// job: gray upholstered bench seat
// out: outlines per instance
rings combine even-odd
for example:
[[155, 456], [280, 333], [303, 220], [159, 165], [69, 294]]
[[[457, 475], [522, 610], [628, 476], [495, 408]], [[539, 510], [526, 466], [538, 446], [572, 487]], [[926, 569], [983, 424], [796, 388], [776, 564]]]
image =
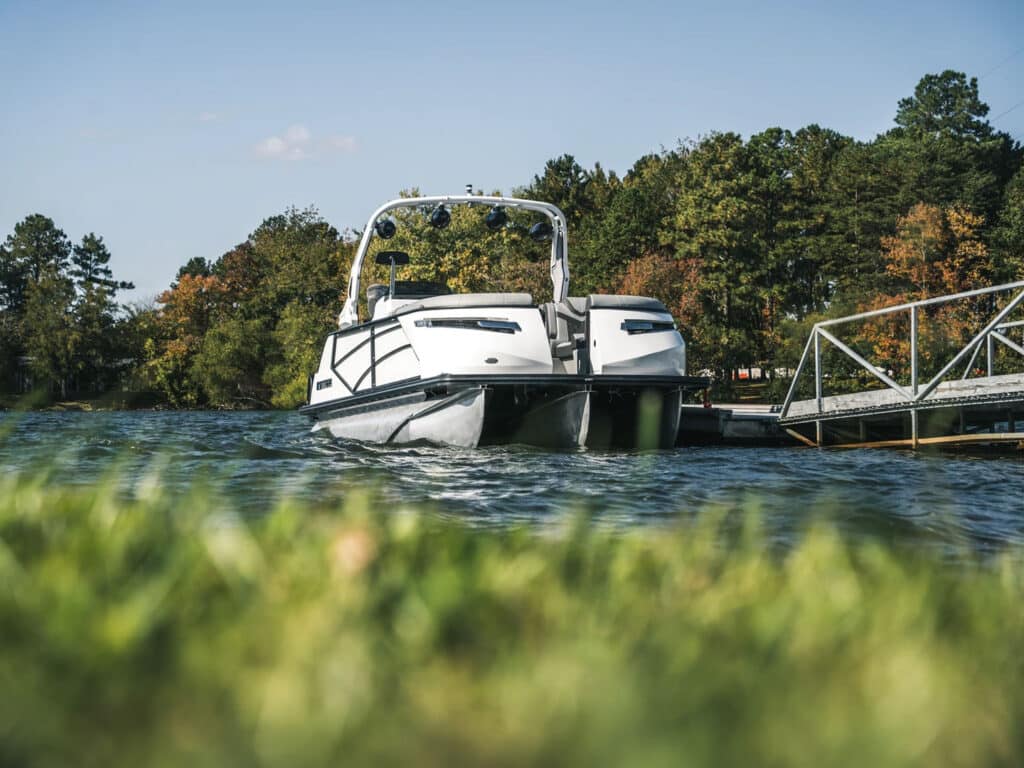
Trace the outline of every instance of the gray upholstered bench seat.
[[494, 307], [534, 307], [532, 297], [529, 293], [470, 293], [468, 294], [454, 294], [427, 298], [398, 308], [394, 314], [398, 316], [421, 310], [454, 309]]
[[588, 309], [614, 309], [668, 313], [667, 308], [659, 300], [647, 297], [620, 295], [593, 294], [588, 297]]

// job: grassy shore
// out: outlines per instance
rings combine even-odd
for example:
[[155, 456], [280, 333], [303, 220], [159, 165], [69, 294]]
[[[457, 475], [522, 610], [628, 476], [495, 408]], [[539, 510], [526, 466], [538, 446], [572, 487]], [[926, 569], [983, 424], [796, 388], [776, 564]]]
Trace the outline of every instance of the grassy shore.
[[156, 477], [141, 481], [136, 500], [120, 499], [113, 483], [75, 489], [32, 478], [0, 479], [0, 765], [194, 766], [259, 765], [774, 765], [841, 766], [1022, 764], [1024, 753], [1024, 566], [1018, 552], [956, 566], [875, 540], [846, 543], [829, 526], [816, 528], [784, 553], [769, 547], [752, 520], [739, 535], [723, 535], [721, 510], [673, 530], [604, 531], [572, 518], [549, 530], [479, 531], [429, 512], [380, 508], [371, 495], [351, 496], [344, 509], [316, 509], [284, 501], [265, 519], [241, 522], [214, 489], [196, 487], [187, 497], [168, 497]]
[[134, 392], [116, 390], [101, 394], [72, 396], [68, 399], [57, 398], [44, 391], [21, 393], [0, 392], [0, 410], [24, 411], [43, 410], [66, 411], [96, 411], [135, 410], [159, 408], [169, 408], [168, 404], [157, 394], [152, 392]]

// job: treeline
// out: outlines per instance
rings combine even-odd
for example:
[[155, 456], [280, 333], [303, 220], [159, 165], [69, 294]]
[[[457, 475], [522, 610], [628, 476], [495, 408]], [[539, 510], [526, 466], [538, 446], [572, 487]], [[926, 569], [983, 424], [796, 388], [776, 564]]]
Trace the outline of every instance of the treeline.
[[[553, 160], [515, 195], [555, 202], [569, 217], [572, 293], [619, 292], [656, 296], [672, 309], [690, 343], [691, 367], [712, 369], [724, 383], [740, 368], [757, 366], [770, 371], [793, 364], [809, 325], [816, 318], [1024, 277], [1024, 149], [990, 124], [974, 78], [950, 71], [923, 77], [912, 95], [898, 102], [894, 128], [865, 143], [813, 124], [795, 131], [772, 127], [745, 140], [736, 133], [715, 133], [642, 158], [622, 177], [597, 165], [585, 169], [568, 154]], [[58, 391], [127, 385], [152, 390], [176, 406], [294, 406], [305, 398], [307, 374], [316, 366], [322, 339], [341, 307], [357, 233], [342, 234], [312, 210], [290, 210], [266, 220], [243, 242], [217, 259], [193, 258], [153, 307], [119, 308], [103, 239], [90, 235], [74, 248], [48, 218], [33, 215], [18, 225], [0, 251], [0, 361], [8, 372], [20, 358], [36, 384]], [[401, 215], [396, 239], [387, 243], [414, 255], [405, 277], [446, 282], [455, 291], [527, 289], [542, 301], [550, 292], [545, 249], [525, 236], [530, 221], [516, 215], [498, 232], [482, 227], [482, 210], [457, 209], [447, 230], [433, 230], [417, 212]], [[864, 331], [878, 364], [897, 368], [902, 350], [893, 329], [880, 325]]]
[[[572, 220], [573, 293], [604, 289], [656, 296], [674, 311], [691, 343], [691, 361], [727, 380], [732, 370], [754, 365], [770, 370], [794, 362], [811, 320], [824, 314], [837, 316], [865, 308], [1024, 277], [1024, 182], [1021, 145], [986, 121], [988, 107], [980, 100], [976, 80], [949, 71], [922, 78], [913, 95], [898, 102], [894, 127], [871, 142], [860, 142], [813, 124], [794, 132], [772, 127], [745, 140], [735, 133], [717, 133], [641, 159], [620, 179], [598, 167], [586, 171], [566, 157], [550, 163], [525, 191], [561, 205]], [[877, 337], [875, 355], [891, 355]]]
[[4, 384], [11, 387], [19, 375], [25, 384], [38, 379], [64, 397], [70, 391], [99, 391], [118, 385], [129, 376], [134, 363], [125, 355], [133, 345], [127, 337], [131, 324], [124, 309], [116, 303], [117, 291], [134, 287], [131, 283], [114, 280], [109, 264], [110, 254], [102, 238], [90, 232], [76, 245], [48, 218], [35, 213], [19, 223], [0, 249], [0, 370], [6, 374]]

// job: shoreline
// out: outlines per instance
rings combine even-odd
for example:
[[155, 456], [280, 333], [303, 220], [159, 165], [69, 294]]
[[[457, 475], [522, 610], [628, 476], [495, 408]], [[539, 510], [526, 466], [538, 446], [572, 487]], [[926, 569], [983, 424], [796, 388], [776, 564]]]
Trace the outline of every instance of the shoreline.
[[142, 397], [134, 403], [127, 399], [105, 397], [95, 398], [80, 398], [64, 400], [39, 402], [41, 400], [28, 396], [0, 396], [0, 412], [87, 412], [178, 411], [182, 412], [279, 411], [292, 410], [267, 406], [260, 407], [251, 405], [239, 406], [214, 405], [197, 407], [178, 407], [164, 401], [155, 402], [147, 398], [144, 403]]

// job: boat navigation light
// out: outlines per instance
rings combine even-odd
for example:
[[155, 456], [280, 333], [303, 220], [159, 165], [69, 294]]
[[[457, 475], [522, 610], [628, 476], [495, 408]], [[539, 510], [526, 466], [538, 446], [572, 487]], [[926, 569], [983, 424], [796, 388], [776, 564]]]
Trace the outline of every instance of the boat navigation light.
[[550, 223], [546, 221], [538, 222], [531, 226], [528, 233], [530, 238], [536, 242], [542, 242], [549, 239], [553, 233], [553, 229]]
[[497, 230], [504, 226], [507, 221], [507, 215], [503, 207], [499, 206], [494, 206], [488, 213], [485, 219], [486, 226], [491, 230]]
[[450, 224], [451, 216], [449, 212], [445, 208], [443, 204], [433, 210], [430, 217], [430, 224], [437, 229], [444, 229]]
[[390, 239], [396, 234], [396, 225], [393, 219], [387, 218], [376, 221], [375, 230], [378, 236], [384, 239]]

